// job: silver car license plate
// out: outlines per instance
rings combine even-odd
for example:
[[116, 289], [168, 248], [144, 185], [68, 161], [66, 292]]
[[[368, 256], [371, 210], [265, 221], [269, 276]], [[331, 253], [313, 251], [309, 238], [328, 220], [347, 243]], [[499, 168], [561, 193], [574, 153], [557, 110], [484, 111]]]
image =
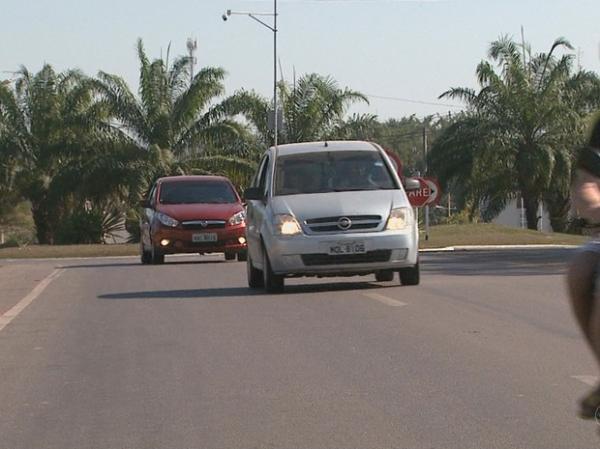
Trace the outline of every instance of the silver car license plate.
[[209, 242], [216, 242], [217, 240], [217, 234], [215, 233], [201, 233], [197, 234], [193, 234], [192, 236], [192, 240], [194, 243]]
[[361, 254], [366, 253], [366, 249], [364, 241], [351, 241], [349, 242], [335, 242], [328, 245], [328, 251], [329, 255], [336, 255], [357, 254]]

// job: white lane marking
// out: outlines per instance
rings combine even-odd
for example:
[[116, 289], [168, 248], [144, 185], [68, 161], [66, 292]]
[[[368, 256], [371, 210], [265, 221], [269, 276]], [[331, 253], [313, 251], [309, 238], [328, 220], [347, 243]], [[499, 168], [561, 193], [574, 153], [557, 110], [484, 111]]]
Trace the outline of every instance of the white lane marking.
[[585, 384], [593, 387], [598, 385], [598, 378], [597, 376], [585, 375], [575, 375], [570, 377], [581, 382]]
[[10, 309], [0, 316], [0, 331], [1, 331], [30, 304], [42, 293], [49, 284], [60, 276], [65, 270], [61, 268], [55, 270], [48, 276], [36, 285], [33, 290]]
[[389, 306], [395, 307], [399, 307], [408, 305], [408, 304], [401, 301], [396, 300], [380, 294], [376, 293], [368, 292], [366, 292], [362, 295], [378, 301]]

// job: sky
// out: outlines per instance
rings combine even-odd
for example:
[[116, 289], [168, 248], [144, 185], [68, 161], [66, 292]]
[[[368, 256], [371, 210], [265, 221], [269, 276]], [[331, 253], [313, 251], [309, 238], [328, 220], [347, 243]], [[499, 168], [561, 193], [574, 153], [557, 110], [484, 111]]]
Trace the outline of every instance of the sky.
[[[374, 0], [278, 0], [278, 74], [291, 83], [295, 74], [316, 73], [334, 78], [342, 89], [346, 87], [369, 95], [369, 105], [354, 105], [348, 113], [373, 113], [383, 120], [413, 115], [422, 116], [460, 111], [461, 102], [438, 100], [439, 95], [451, 87], [476, 87], [475, 68], [486, 57], [490, 43], [505, 34], [521, 41], [521, 27], [534, 52], [548, 51], [556, 37], [566, 37], [575, 48], [574, 53], [583, 69], [600, 72], [600, 0], [442, 0], [438, 1]], [[8, 79], [22, 65], [35, 72], [48, 62], [58, 70], [77, 68], [92, 76], [100, 70], [122, 76], [136, 90], [139, 70], [135, 47], [137, 38], [142, 38], [149, 58], [165, 57], [170, 43], [172, 57], [186, 53], [186, 40], [191, 37], [198, 42], [196, 69], [207, 66], [222, 66], [228, 74], [224, 84], [228, 95], [241, 88], [252, 89], [268, 98], [273, 96], [273, 33], [247, 16], [232, 16], [225, 23], [221, 17], [226, 10], [260, 12], [273, 12], [273, 0], [102, 0], [44, 0], [8, 1], [0, 3], [2, 22], [0, 29], [0, 79]]]

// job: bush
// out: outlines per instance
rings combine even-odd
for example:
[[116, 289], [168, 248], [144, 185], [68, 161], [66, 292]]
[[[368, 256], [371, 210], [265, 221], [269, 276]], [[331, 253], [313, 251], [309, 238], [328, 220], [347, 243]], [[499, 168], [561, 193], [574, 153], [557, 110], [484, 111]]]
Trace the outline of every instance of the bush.
[[0, 244], [0, 248], [14, 247], [18, 247], [25, 246], [32, 243], [35, 243], [35, 233], [32, 229], [24, 228], [9, 227], [3, 229], [4, 235], [5, 244]]
[[453, 213], [450, 217], [444, 216], [440, 218], [439, 224], [451, 224], [456, 225], [471, 224], [473, 220], [470, 220], [469, 214], [467, 210], [461, 210], [463, 211]]
[[13, 236], [11, 236], [5, 240], [5, 243], [0, 245], [0, 248], [11, 248], [20, 247], [24, 245], [18, 240], [18, 239]]
[[87, 211], [83, 209], [78, 209], [74, 211], [62, 221], [56, 235], [56, 239], [55, 243], [60, 244], [86, 244], [101, 243], [103, 234], [103, 214], [98, 210]]
[[586, 220], [578, 217], [570, 217], [568, 221], [567, 226], [564, 232], [569, 234], [584, 235], [588, 235], [591, 231], [585, 227], [587, 223]]

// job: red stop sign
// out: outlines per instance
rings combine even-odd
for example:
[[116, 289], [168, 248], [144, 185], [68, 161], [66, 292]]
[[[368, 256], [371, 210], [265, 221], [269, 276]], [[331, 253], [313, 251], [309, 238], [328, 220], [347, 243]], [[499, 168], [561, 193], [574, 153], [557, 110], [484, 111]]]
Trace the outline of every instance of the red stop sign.
[[421, 185], [420, 189], [407, 192], [407, 194], [409, 201], [413, 207], [420, 207], [431, 204], [435, 204], [439, 201], [440, 191], [437, 181], [433, 178], [414, 178], [418, 180]]

